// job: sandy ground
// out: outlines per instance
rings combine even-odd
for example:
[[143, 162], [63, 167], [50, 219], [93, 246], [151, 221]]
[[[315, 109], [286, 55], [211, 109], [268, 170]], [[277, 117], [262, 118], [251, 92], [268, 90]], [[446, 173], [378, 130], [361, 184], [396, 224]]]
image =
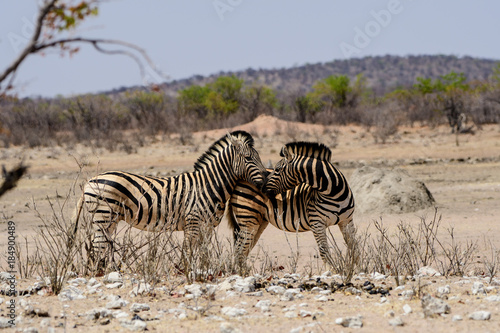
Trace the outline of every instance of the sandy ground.
[[[244, 332], [288, 332], [293, 329], [302, 332], [352, 331], [334, 323], [337, 317], [363, 315], [363, 331], [374, 332], [387, 329], [404, 332], [447, 331], [467, 332], [471, 331], [500, 332], [500, 303], [485, 300], [486, 295], [470, 295], [473, 282], [480, 281], [489, 286], [484, 280], [474, 277], [460, 278], [426, 277], [420, 281], [409, 281], [405, 288], [410, 289], [420, 284], [427, 285], [427, 292], [435, 294], [438, 286], [451, 285], [451, 291], [447, 301], [452, 310], [448, 316], [424, 320], [419, 298], [404, 299], [395, 290], [383, 301], [380, 295], [363, 294], [358, 297], [338, 292], [332, 294], [327, 302], [315, 301], [316, 293], [302, 292], [304, 298], [291, 301], [281, 301], [279, 296], [272, 295], [264, 290], [262, 296], [249, 296], [242, 294], [231, 298], [223, 291], [217, 292], [214, 300], [201, 299], [196, 301], [163, 293], [131, 299], [128, 294], [132, 287], [126, 275], [124, 288], [109, 290], [103, 287], [103, 294], [86, 295], [87, 299], [63, 302], [55, 296], [34, 295], [26, 299], [35, 306], [50, 312], [50, 325], [62, 332], [65, 324], [67, 331], [90, 332], [125, 330], [118, 319], [111, 319], [110, 323], [104, 326], [78, 315], [97, 307], [104, 307], [107, 302], [101, 295], [120, 294], [131, 303], [135, 302], [148, 303], [152, 309], [139, 315], [147, 320], [147, 329], [162, 332], [219, 332], [223, 324]], [[500, 128], [496, 125], [486, 126], [474, 135], [459, 135], [459, 146], [448, 127], [429, 128], [425, 127], [400, 128], [398, 133], [385, 144], [376, 144], [372, 134], [363, 127], [329, 127], [286, 122], [263, 115], [251, 123], [235, 128], [249, 131], [254, 137], [263, 162], [273, 164], [279, 159], [278, 152], [284, 143], [296, 140], [321, 142], [332, 148], [333, 159], [348, 178], [356, 168], [365, 165], [391, 168], [400, 166], [425, 183], [435, 198], [443, 228], [453, 228], [458, 241], [478, 241], [478, 260], [488, 253], [488, 242], [500, 249], [500, 229], [498, 225], [500, 213]], [[193, 134], [193, 145], [181, 146], [175, 137], [161, 138], [129, 155], [122, 151], [109, 152], [103, 149], [78, 146], [67, 148], [59, 147], [28, 149], [16, 147], [0, 149], [0, 162], [9, 169], [21, 161], [30, 166], [28, 176], [21, 180], [18, 187], [3, 197], [0, 203], [0, 248], [5, 252], [7, 241], [7, 221], [15, 221], [17, 236], [31, 238], [40, 222], [33, 211], [34, 203], [42, 214], [51, 214], [47, 198], [65, 197], [79, 172], [79, 165], [85, 165], [77, 183], [105, 170], [123, 170], [146, 174], [168, 176], [191, 170], [194, 162], [211, 143], [227, 133], [228, 129]], [[278, 263], [287, 266], [292, 247], [298, 242], [301, 259], [297, 271], [302, 277], [307, 273], [305, 268], [316, 254], [316, 245], [311, 233], [288, 235], [288, 243], [284, 233], [270, 226], [263, 234], [257, 247], [273, 255]], [[398, 215], [381, 215], [377, 212], [354, 216], [357, 228], [368, 228], [374, 220], [382, 219], [387, 228], [395, 228], [397, 222], [418, 223], [421, 217], [433, 217], [433, 209]], [[206, 314], [196, 316], [197, 311], [188, 311], [189, 316], [181, 320], [167, 310], [182, 307], [181, 302], [189, 306], [210, 305]], [[221, 314], [221, 307], [230, 306], [246, 309], [247, 315], [235, 318]], [[477, 310], [491, 311], [491, 319], [487, 321], [475, 321], [467, 319], [468, 314]], [[42, 319], [23, 316], [18, 328], [40, 327]], [[302, 309], [319, 314], [304, 317], [286, 318], [283, 308], [298, 313]], [[391, 310], [403, 319], [404, 326], [394, 328], [388, 325]], [[264, 314], [254, 306], [261, 299], [272, 300], [270, 312]], [[79, 193], [72, 193], [64, 209], [69, 218]], [[376, 285], [396, 288], [392, 278], [374, 281]], [[230, 234], [224, 221], [219, 227], [219, 232], [225, 236]], [[404, 304], [410, 305], [414, 312], [403, 315]], [[492, 285], [489, 296], [499, 294], [498, 286]], [[5, 315], [8, 297], [4, 297], [1, 315]], [[368, 277], [358, 276], [354, 284], [362, 284]], [[451, 321], [454, 315], [462, 315], [463, 321]], [[340, 240], [340, 233], [333, 226], [332, 233]], [[31, 281], [18, 281], [20, 285], [33, 285]], [[326, 269], [319, 264], [318, 273]], [[60, 318], [64, 310], [66, 319]], [[23, 312], [19, 306], [17, 315]]]

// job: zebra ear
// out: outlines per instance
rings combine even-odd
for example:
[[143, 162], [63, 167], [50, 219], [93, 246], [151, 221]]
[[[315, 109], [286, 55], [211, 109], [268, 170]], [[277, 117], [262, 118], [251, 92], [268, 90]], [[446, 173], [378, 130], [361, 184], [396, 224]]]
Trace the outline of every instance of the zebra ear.
[[285, 158], [288, 161], [292, 160], [292, 155], [288, 150], [286, 146], [283, 146], [283, 147], [280, 153], [280, 156]]
[[244, 142], [238, 138], [230, 134], [228, 134], [228, 138], [230, 143], [234, 146], [235, 146], [236, 151], [246, 156], [245, 153], [246, 153], [244, 147]]

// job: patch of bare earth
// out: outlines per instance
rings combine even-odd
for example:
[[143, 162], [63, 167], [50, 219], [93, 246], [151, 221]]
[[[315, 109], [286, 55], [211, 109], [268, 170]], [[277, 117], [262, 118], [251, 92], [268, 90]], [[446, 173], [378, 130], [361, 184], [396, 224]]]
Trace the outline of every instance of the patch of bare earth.
[[[63, 300], [45, 287], [31, 295], [15, 297], [17, 318], [16, 327], [22, 331], [30, 327], [45, 331], [51, 326], [55, 332], [102, 332], [125, 331], [147, 327], [148, 331], [169, 332], [313, 332], [352, 331], [335, 322], [339, 318], [360, 317], [363, 332], [377, 332], [394, 329], [401, 332], [453, 331], [460, 332], [494, 332], [500, 330], [500, 300], [498, 273], [493, 280], [487, 279], [484, 261], [493, 248], [500, 249], [500, 230], [498, 226], [500, 210], [500, 130], [498, 126], [485, 126], [474, 135], [459, 135], [457, 144], [448, 127], [414, 127], [402, 128], [384, 144], [376, 144], [373, 135], [364, 128], [355, 126], [326, 126], [287, 122], [263, 115], [251, 123], [235, 128], [249, 131], [254, 137], [263, 162], [273, 164], [280, 159], [279, 150], [283, 144], [294, 140], [323, 142], [333, 150], [333, 159], [349, 179], [356, 168], [366, 165], [387, 168], [403, 168], [409, 175], [423, 181], [434, 197], [442, 219], [440, 232], [445, 236], [451, 227], [458, 242], [478, 242], [471, 270], [461, 277], [425, 276], [405, 278], [398, 289], [394, 277], [370, 273], [356, 274], [352, 282], [360, 292], [332, 287], [342, 283], [341, 277], [334, 275], [322, 275], [327, 269], [317, 257], [316, 245], [311, 233], [287, 235], [271, 226], [265, 230], [250, 259], [254, 270], [250, 276], [261, 272], [261, 263], [266, 260], [281, 270], [257, 276], [252, 291], [227, 286], [229, 277], [221, 276], [211, 281], [219, 288], [200, 283], [200, 293], [181, 276], [161, 280], [150, 292], [133, 297], [130, 293], [140, 277], [123, 272], [123, 287], [108, 289], [102, 276], [92, 280], [87, 276], [68, 285], [81, 292], [81, 299]], [[27, 149], [18, 147], [0, 148], [1, 163], [10, 168], [22, 161], [30, 167], [27, 175], [15, 190], [9, 192], [0, 200], [0, 245], [3, 253], [7, 251], [8, 221], [15, 221], [17, 237], [27, 237], [32, 246], [31, 237], [37, 233], [40, 223], [33, 210], [33, 201], [42, 215], [50, 216], [50, 209], [47, 199], [65, 198], [79, 172], [79, 163], [84, 165], [81, 182], [100, 172], [108, 170], [123, 170], [146, 174], [168, 176], [191, 170], [194, 163], [210, 144], [232, 129], [194, 133], [192, 145], [181, 146], [175, 137], [161, 139], [130, 154], [80, 146]], [[432, 219], [434, 208], [404, 214], [385, 214], [375, 211], [355, 215], [355, 223], [359, 230], [373, 230], [373, 220], [381, 221], [393, 234], [401, 221], [417, 226], [422, 217]], [[420, 296], [425, 293], [448, 304], [449, 312], [425, 317]], [[41, 280], [35, 278], [21, 279], [17, 275], [17, 290], [27, 290]], [[65, 216], [70, 217], [79, 193], [76, 189], [64, 207]], [[298, 290], [290, 297], [273, 291], [272, 285]], [[10, 297], [3, 294], [0, 316], [7, 317]], [[472, 320], [468, 316], [477, 311], [484, 311], [490, 315], [488, 320]], [[363, 288], [368, 281], [389, 294], [371, 293]], [[145, 303], [150, 308], [136, 313], [130, 309], [134, 303]], [[218, 228], [222, 240], [230, 235], [224, 220]], [[109, 304], [118, 295], [124, 302], [114, 310]], [[317, 283], [319, 289], [305, 290], [301, 283]], [[343, 243], [337, 228], [332, 226], [332, 232], [338, 243]], [[291, 259], [298, 253], [300, 258], [295, 266]], [[2, 267], [7, 267], [3, 257]]]

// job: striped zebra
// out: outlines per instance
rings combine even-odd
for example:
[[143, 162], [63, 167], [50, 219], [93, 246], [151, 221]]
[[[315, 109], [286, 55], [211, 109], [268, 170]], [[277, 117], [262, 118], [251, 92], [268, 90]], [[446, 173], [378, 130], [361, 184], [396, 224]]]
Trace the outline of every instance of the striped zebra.
[[115, 231], [118, 221], [123, 220], [135, 228], [150, 231], [162, 231], [167, 230], [184, 231], [183, 250], [188, 251], [198, 238], [201, 223], [211, 223], [214, 227], [218, 225], [224, 213], [225, 204], [230, 197], [238, 181], [247, 181], [258, 187], [262, 186], [267, 173], [255, 148], [252, 136], [244, 131], [235, 131], [215, 142], [195, 163], [194, 171], [167, 178], [144, 176], [126, 172], [116, 171], [105, 172], [89, 180], [84, 188], [84, 192], [77, 206], [74, 225], [76, 233], [80, 213], [84, 205], [91, 214], [94, 228], [93, 247], [93, 258], [100, 258], [100, 266], [105, 265], [105, 258], [110, 248], [110, 235]]
[[354, 197], [344, 176], [330, 161], [332, 151], [323, 144], [303, 142], [293, 142], [285, 145], [282, 149], [280, 154], [283, 158], [276, 165], [269, 175], [263, 190], [268, 194], [265, 195], [255, 186], [247, 182], [239, 182], [228, 204], [227, 218], [235, 238], [236, 259], [238, 264], [243, 264], [250, 252], [269, 223], [281, 230], [292, 232], [312, 231], [319, 248], [320, 255], [324, 262], [333, 267], [333, 261], [328, 247], [326, 229], [332, 225], [338, 225], [347, 244], [352, 240], [355, 234], [355, 229], [353, 221], [354, 205]]

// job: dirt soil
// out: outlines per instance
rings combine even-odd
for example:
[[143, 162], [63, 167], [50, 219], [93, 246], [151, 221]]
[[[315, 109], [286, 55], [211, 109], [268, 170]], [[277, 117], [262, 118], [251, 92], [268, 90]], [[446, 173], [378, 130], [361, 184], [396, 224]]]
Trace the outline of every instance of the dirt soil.
[[[79, 182], [102, 171], [121, 170], [153, 175], [168, 176], [191, 170], [196, 159], [216, 140], [231, 130], [241, 129], [248, 131], [254, 136], [257, 148], [265, 165], [275, 163], [280, 159], [279, 150], [284, 143], [297, 140], [322, 142], [333, 150], [333, 159], [348, 179], [356, 168], [366, 165], [388, 168], [401, 167], [412, 176], [424, 182], [432, 194], [442, 218], [442, 231], [453, 227], [457, 241], [478, 241], [477, 260], [489, 255], [491, 245], [500, 250], [500, 145], [500, 129], [498, 125], [485, 126], [474, 134], [452, 135], [448, 127], [403, 127], [384, 144], [378, 144], [366, 128], [354, 126], [327, 126], [285, 122], [269, 116], [261, 116], [251, 123], [233, 128], [194, 133], [191, 145], [181, 145], [175, 136], [159, 138], [131, 154], [120, 151], [109, 152], [104, 149], [75, 146], [26, 149], [20, 147], [0, 148], [0, 162], [8, 169], [22, 161], [29, 166], [29, 172], [16, 189], [6, 194], [0, 201], [0, 246], [2, 255], [7, 250], [8, 221], [15, 221], [17, 237], [31, 237], [40, 223], [33, 209], [34, 204], [43, 215], [50, 215], [50, 208], [47, 199], [65, 198], [79, 171], [79, 165], [85, 165]], [[327, 296], [325, 301], [317, 300], [317, 292], [301, 291], [302, 297], [287, 301], [261, 288], [262, 294], [230, 293], [219, 289], [213, 297], [190, 298], [182, 294], [183, 284], [170, 293], [158, 291], [154, 295], [130, 297], [133, 278], [124, 274], [124, 286], [116, 290], [103, 287], [95, 294], [84, 292], [85, 300], [63, 301], [46, 291], [27, 297], [16, 297], [17, 328], [21, 331], [31, 326], [45, 332], [51, 326], [58, 332], [100, 332], [129, 331], [121, 321], [131, 319], [134, 314], [128, 310], [132, 303], [147, 303], [151, 310], [138, 313], [150, 331], [165, 332], [310, 332], [352, 331], [357, 329], [343, 327], [335, 323], [336, 318], [362, 316], [362, 332], [378, 332], [385, 329], [403, 332], [453, 331], [460, 332], [500, 332], [500, 302], [487, 297], [500, 295], [500, 279], [491, 283], [475, 269], [471, 276], [445, 278], [433, 276], [407, 281], [403, 289], [396, 290], [395, 278], [377, 279], [377, 276], [357, 275], [353, 284], [360, 286], [369, 279], [378, 287], [392, 290], [384, 297], [363, 292], [358, 296], [339, 291]], [[285, 236], [282, 232], [270, 226], [264, 232], [257, 247], [272, 254], [276, 261], [286, 268], [275, 276], [281, 279], [287, 272], [290, 254], [297, 242], [300, 256], [297, 272], [304, 279], [313, 260], [318, 267], [315, 275], [328, 270], [314, 259], [317, 254], [315, 242], [311, 233]], [[416, 297], [404, 298], [402, 291], [423, 288], [434, 297], [438, 294], [437, 288], [450, 285], [450, 293], [443, 297], [451, 309], [449, 314], [432, 318], [424, 318], [420, 299]], [[371, 228], [373, 220], [381, 220], [392, 231], [400, 221], [417, 224], [421, 217], [431, 218], [434, 212], [433, 208], [407, 214], [382, 214], [375, 212], [354, 215], [357, 229]], [[106, 320], [89, 320], [85, 314], [92, 309], [105, 307], [109, 300], [105, 295], [119, 295], [130, 303], [122, 309], [128, 316]], [[23, 314], [27, 304], [48, 312], [48, 319]], [[480, 309], [492, 313], [489, 320], [470, 320], [467, 315]], [[221, 311], [224, 306], [245, 309], [247, 313], [234, 317]], [[64, 209], [70, 217], [79, 193], [72, 193]], [[486, 291], [473, 296], [471, 289], [475, 281], [483, 283]], [[17, 276], [18, 290], [34, 285], [35, 279], [22, 280]], [[1, 296], [0, 316], [7, 316], [8, 296]], [[271, 300], [269, 311], [265, 312], [255, 306], [259, 300]], [[393, 327], [388, 323], [394, 316], [402, 319], [404, 325]], [[230, 235], [224, 220], [217, 231], [225, 236]], [[329, 283], [340, 280], [333, 276], [324, 276], [320, 279]], [[340, 234], [335, 226], [331, 231], [341, 243]], [[412, 313], [404, 313], [403, 305], [411, 306]], [[206, 312], [196, 311], [197, 306], [205, 306]], [[187, 313], [186, 317], [178, 315], [183, 308]], [[77, 287], [85, 292], [86, 286]], [[252, 261], [258, 251], [254, 249]], [[4, 257], [1, 267], [6, 267]]]

